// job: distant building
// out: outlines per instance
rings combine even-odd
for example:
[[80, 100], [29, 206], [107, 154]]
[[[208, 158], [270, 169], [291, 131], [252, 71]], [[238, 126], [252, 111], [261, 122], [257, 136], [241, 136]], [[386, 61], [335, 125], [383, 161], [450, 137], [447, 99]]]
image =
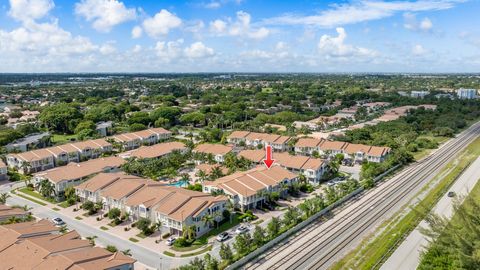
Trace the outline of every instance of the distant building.
[[112, 121], [108, 121], [106, 122], [100, 122], [96, 124], [96, 129], [97, 133], [104, 137], [111, 134], [112, 125]]
[[13, 152], [25, 152], [30, 150], [42, 148], [47, 147], [50, 143], [50, 133], [46, 132], [43, 133], [33, 134], [17, 140], [5, 146], [8, 151]]
[[456, 91], [458, 98], [463, 99], [473, 99], [477, 97], [477, 90], [475, 89], [467, 89], [461, 88]]
[[423, 98], [429, 94], [431, 93], [428, 91], [411, 91], [410, 96], [413, 98]]

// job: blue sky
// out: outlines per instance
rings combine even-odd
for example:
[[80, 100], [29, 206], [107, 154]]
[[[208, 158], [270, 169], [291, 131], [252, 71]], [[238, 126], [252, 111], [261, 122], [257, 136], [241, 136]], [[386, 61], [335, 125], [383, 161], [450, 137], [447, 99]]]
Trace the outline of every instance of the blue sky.
[[329, 1], [193, 0], [188, 1], [78, 0], [0, 0], [0, 72], [480, 72], [480, 2], [476, 0], [411, 0], [385, 1], [375, 0]]

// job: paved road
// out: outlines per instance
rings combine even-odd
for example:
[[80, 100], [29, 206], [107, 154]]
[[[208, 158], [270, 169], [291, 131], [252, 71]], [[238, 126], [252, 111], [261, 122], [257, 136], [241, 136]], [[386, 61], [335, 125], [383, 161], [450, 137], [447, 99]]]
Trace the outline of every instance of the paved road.
[[[428, 244], [428, 240], [420, 233], [419, 228], [425, 228], [429, 226], [423, 220], [417, 227], [396, 250], [388, 260], [382, 265], [381, 269], [386, 270], [412, 270], [416, 269], [420, 261], [420, 255], [424, 248]], [[471, 191], [480, 178], [480, 158], [478, 158], [458, 179], [452, 186], [449, 191], [453, 191], [459, 196], [465, 196]], [[444, 216], [451, 219], [453, 212], [453, 200], [446, 195], [444, 195], [432, 210], [435, 214]]]
[[412, 165], [405, 169], [390, 180], [383, 183], [343, 209], [332, 218], [323, 223], [319, 221], [313, 224], [256, 259], [243, 268], [247, 269], [326, 269], [360, 243], [361, 239], [372, 232], [380, 224], [411, 201], [415, 194], [439, 172], [443, 167], [449, 161], [470, 142], [480, 134], [480, 123], [478, 123], [443, 145], [428, 158]]
[[[69, 228], [77, 231], [82, 237], [97, 236], [96, 243], [102, 246], [110, 245], [114, 245], [120, 250], [130, 249], [133, 257], [143, 264], [147, 265], [153, 269], [168, 269], [188, 263], [191, 258], [172, 258], [155, 252], [149, 249], [144, 248], [129, 241], [121, 238], [97, 228], [87, 225], [84, 223], [66, 216], [47, 207], [41, 206], [25, 199], [13, 195], [6, 200], [9, 205], [28, 205], [31, 209], [32, 214], [37, 217], [50, 219], [54, 217], [60, 217], [66, 222]], [[0, 191], [3, 192], [9, 191], [11, 187], [7, 184], [0, 187]]]

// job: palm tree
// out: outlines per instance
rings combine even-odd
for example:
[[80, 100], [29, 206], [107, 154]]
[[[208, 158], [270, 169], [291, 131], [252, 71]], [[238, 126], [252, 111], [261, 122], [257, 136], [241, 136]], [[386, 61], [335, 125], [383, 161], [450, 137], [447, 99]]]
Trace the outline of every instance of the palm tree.
[[63, 234], [64, 234], [69, 231], [68, 230], [68, 229], [66, 225], [64, 225], [60, 227], [59, 232]]
[[201, 170], [197, 173], [197, 175], [202, 183], [207, 179], [207, 173], [206, 175], [205, 171]]
[[220, 167], [221, 166], [214, 166], [211, 171], [210, 174], [211, 179], [214, 180], [219, 178], [223, 176], [223, 173]]
[[219, 221], [217, 219], [223, 215], [218, 211], [215, 211], [213, 214], [214, 223], [216, 224], [216, 228], [218, 229]]
[[231, 224], [233, 220], [233, 216], [235, 215], [235, 204], [230, 200], [228, 200], [226, 205], [226, 209], [230, 212], [230, 222]]
[[191, 240], [195, 237], [196, 231], [196, 226], [194, 225], [190, 225], [192, 226], [184, 226], [182, 230], [183, 232], [183, 237], [189, 240]]
[[95, 239], [99, 237], [96, 236], [89, 236], [85, 238], [88, 240], [89, 240], [91, 245], [94, 246], [95, 246]]
[[10, 196], [9, 194], [5, 193], [1, 193], [0, 196], [0, 204], [5, 204], [7, 200]]
[[124, 255], [128, 256], [132, 256], [131, 250], [130, 249], [126, 249], [126, 250], [121, 251]]
[[161, 241], [161, 230], [163, 226], [164, 225], [162, 221], [157, 221], [154, 225], [156, 229], [159, 233], [159, 240], [157, 241]]
[[204, 224], [210, 228], [211, 226], [214, 222], [215, 221], [213, 216], [209, 214], [202, 216], [202, 222], [203, 220]]
[[53, 196], [51, 195], [55, 195], [55, 189], [54, 185], [47, 180], [45, 180], [47, 179], [43, 180], [37, 184], [37, 188], [40, 192], [43, 197], [50, 198]]

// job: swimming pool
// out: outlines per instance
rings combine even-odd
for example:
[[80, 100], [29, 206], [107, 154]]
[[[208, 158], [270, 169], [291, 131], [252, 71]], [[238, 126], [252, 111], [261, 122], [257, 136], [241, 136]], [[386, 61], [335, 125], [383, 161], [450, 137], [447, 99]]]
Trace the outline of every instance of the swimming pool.
[[184, 187], [188, 186], [189, 182], [185, 180], [180, 180], [182, 181], [176, 181], [178, 182], [168, 184], [168, 186]]

